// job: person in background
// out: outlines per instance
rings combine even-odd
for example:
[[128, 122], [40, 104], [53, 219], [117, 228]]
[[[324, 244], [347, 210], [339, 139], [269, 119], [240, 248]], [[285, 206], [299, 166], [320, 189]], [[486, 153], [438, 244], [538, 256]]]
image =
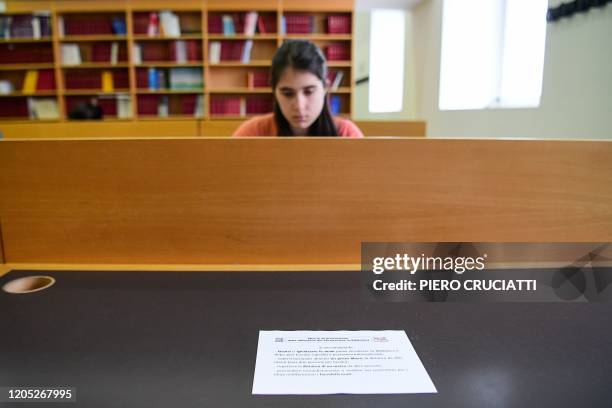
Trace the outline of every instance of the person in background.
[[100, 120], [104, 118], [104, 113], [101, 107], [100, 107], [96, 98], [92, 98], [87, 102], [82, 102], [73, 107], [68, 116], [69, 119], [78, 120]]
[[356, 125], [347, 119], [332, 116], [329, 106], [328, 93], [327, 64], [324, 56], [320, 49], [310, 41], [300, 40], [291, 40], [285, 42], [276, 52], [272, 60], [271, 73], [271, 84], [273, 92], [274, 102], [273, 113], [266, 114], [249, 119], [240, 125], [232, 136], [318, 136], [363, 137], [362, 133]]

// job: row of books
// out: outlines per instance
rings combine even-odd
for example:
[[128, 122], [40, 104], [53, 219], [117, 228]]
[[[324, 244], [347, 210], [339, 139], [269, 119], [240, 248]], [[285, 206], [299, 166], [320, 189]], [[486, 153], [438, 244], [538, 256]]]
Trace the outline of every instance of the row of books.
[[9, 118], [49, 119], [59, 119], [59, 110], [56, 98], [43, 98], [29, 97], [27, 98], [4, 98], [0, 99], [0, 117]]
[[66, 72], [64, 80], [66, 89], [68, 90], [91, 89], [100, 89], [104, 92], [112, 92], [116, 89], [129, 89], [129, 74], [127, 69], [114, 69], [112, 70], [92, 70], [70, 71]]
[[51, 28], [51, 18], [49, 12], [38, 12], [33, 14], [22, 14], [16, 15], [0, 16], [0, 38], [4, 39], [19, 38], [32, 38], [37, 39], [45, 37], [50, 37], [52, 33]]
[[[171, 103], [171, 98], [178, 96], [156, 95], [139, 95], [137, 101], [138, 115], [143, 116], [168, 117], [172, 115], [185, 115], [197, 117], [202, 117], [204, 113], [204, 102], [203, 95], [178, 95], [179, 100]], [[54, 120], [59, 118], [59, 111], [57, 100], [53, 98], [38, 98], [31, 97], [17, 101], [0, 100], [0, 117], [40, 119]], [[272, 112], [272, 99], [259, 96], [245, 98], [224, 96], [222, 97], [211, 97], [210, 104], [210, 110], [211, 116], [239, 116], [263, 114]], [[97, 104], [101, 109], [104, 117], [128, 118], [132, 117], [132, 105], [129, 96], [124, 94], [118, 94], [99, 98]], [[80, 105], [89, 101], [91, 97], [83, 96], [68, 96], [66, 100], [66, 108], [68, 112], [72, 111]], [[340, 113], [339, 106], [336, 111]], [[336, 106], [333, 102], [331, 106]]]
[[182, 34], [180, 19], [178, 15], [171, 11], [159, 11], [161, 12], [136, 13], [133, 20], [134, 28], [134, 33], [138, 35], [147, 35], [151, 37], [180, 37]]
[[[314, 15], [306, 13], [291, 13], [282, 16], [281, 23], [281, 33], [294, 34], [312, 34], [316, 32], [315, 17]], [[332, 34], [351, 34], [351, 14], [331, 14], [326, 17], [325, 33]]]
[[160, 90], [202, 90], [204, 85], [203, 78], [203, 73], [201, 68], [177, 68], [163, 69], [152, 67], [147, 69], [141, 69], [137, 70], [136, 80], [138, 89]]
[[[166, 44], [160, 43], [134, 44], [133, 51], [133, 63], [138, 64], [144, 62], [173, 61], [178, 63], [195, 62], [200, 62], [202, 57], [200, 41], [195, 40], [179, 40]], [[0, 44], [0, 60], [5, 64], [53, 63], [53, 51], [51, 47], [40, 47], [34, 48], [26, 44]], [[254, 43], [251, 39], [244, 41], [210, 41], [209, 46], [209, 62], [213, 64], [223, 61], [238, 61], [249, 64]], [[127, 52], [123, 44], [113, 43], [101, 43], [92, 45], [91, 62], [107, 62], [114, 64], [127, 60]], [[79, 44], [68, 43], [61, 45], [61, 60], [64, 65], [79, 65], [84, 63]], [[351, 52], [350, 43], [331, 43], [325, 47], [325, 53], [328, 61], [351, 60]]]
[[199, 117], [203, 116], [204, 108], [204, 100], [203, 95], [192, 94], [194, 95], [175, 95], [171, 96], [163, 95], [139, 95], [137, 100], [138, 110], [138, 114], [144, 116], [150, 116], [167, 117], [170, 115], [191, 115], [195, 117]]
[[[276, 23], [276, 15], [272, 13], [259, 13], [254, 11], [243, 13], [211, 13], [208, 18], [208, 33], [213, 34], [223, 34], [228, 36], [238, 34], [253, 35], [257, 33], [273, 33], [277, 32]], [[124, 16], [107, 14], [66, 14], [58, 16], [58, 28], [60, 37], [75, 35], [126, 35], [126, 21]], [[6, 16], [0, 16], [0, 38], [38, 38], [51, 36], [51, 21], [49, 12], [38, 12], [40, 13]], [[135, 34], [153, 37], [179, 37], [183, 34], [179, 16], [171, 11], [161, 11], [146, 13], [135, 13], [133, 21]], [[282, 22], [281, 33], [294, 34], [310, 34], [315, 32], [315, 16], [307, 13], [289, 13], [281, 17]], [[331, 14], [326, 17], [325, 33], [334, 34], [351, 34], [351, 14]]]
[[153, 42], [141, 43], [137, 43], [133, 44], [132, 60], [134, 64], [139, 64], [143, 62], [172, 61], [179, 63], [194, 62], [202, 61], [201, 45], [200, 41], [194, 40], [178, 40], [168, 43]]
[[[25, 94], [34, 94], [38, 91], [52, 91], [56, 89], [55, 76], [54, 71], [49, 69], [50, 70], [30, 70], [26, 71], [23, 77], [23, 81], [21, 83], [21, 92]], [[9, 94], [15, 92], [15, 90], [19, 88], [19, 84], [16, 84], [9, 80], [0, 80], [0, 94]]]
[[239, 61], [243, 63], [249, 63], [251, 59], [251, 54], [253, 46], [253, 40], [247, 40], [243, 41], [211, 41], [209, 44], [209, 61], [212, 65], [223, 61]]
[[76, 35], [125, 35], [127, 31], [125, 16], [93, 13], [91, 14], [72, 14], [60, 15], [58, 18], [58, 31], [60, 37]]
[[[158, 90], [162, 89], [177, 90], [202, 90], [204, 86], [202, 68], [179, 67], [166, 69], [152, 67], [147, 69], [138, 69], [136, 77], [138, 89]], [[126, 70], [96, 70], [94, 71], [83, 71], [71, 72], [65, 77], [66, 89], [101, 89], [105, 92], [113, 92], [115, 88], [125, 89], [129, 88], [129, 76]], [[54, 71], [50, 69], [44, 70], [29, 70], [25, 73], [21, 91], [26, 94], [32, 94], [38, 91], [55, 90], [56, 86]], [[247, 85], [249, 89], [270, 87], [270, 73], [266, 70], [247, 71]], [[333, 71], [329, 70], [328, 79], [330, 83], [330, 88], [333, 92], [338, 89], [345, 74], [341, 70]], [[9, 94], [16, 89], [10, 81], [0, 81], [0, 94]]]
[[244, 97], [231, 95], [227, 96], [210, 96], [210, 112], [211, 116], [241, 116], [255, 114], [261, 114], [271, 112], [273, 104], [271, 96], [265, 95], [251, 95]]
[[[127, 61], [127, 48], [124, 43], [114, 42], [97, 42], [91, 45], [91, 49], [89, 55], [90, 62], [109, 62], [110, 64], [114, 64]], [[61, 45], [60, 51], [62, 64], [65, 65], [79, 65], [84, 62], [82, 57], [81, 46], [75, 43], [66, 43]]]
[[229, 36], [237, 34], [242, 34], [251, 36], [256, 34], [276, 33], [276, 15], [272, 13], [259, 14], [256, 10], [244, 13], [240, 13], [210, 14], [208, 18], [208, 32], [211, 34], [223, 34]]
[[18, 64], [41, 63], [53, 63], [53, 48], [49, 46], [45, 46], [43, 47], [38, 44], [23, 44], [19, 43], [17, 44], [0, 44], [0, 58], [1, 64]]

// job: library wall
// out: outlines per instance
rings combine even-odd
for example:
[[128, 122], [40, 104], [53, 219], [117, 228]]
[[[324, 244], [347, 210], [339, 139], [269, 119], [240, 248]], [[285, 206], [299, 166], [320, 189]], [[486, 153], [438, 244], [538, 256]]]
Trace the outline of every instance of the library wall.
[[[612, 60], [612, 5], [592, 10], [547, 26], [543, 91], [541, 105], [538, 109], [502, 109], [467, 111], [439, 111], [438, 106], [442, 9], [443, 0], [430, 0], [422, 3], [413, 10], [416, 73], [417, 116], [428, 122], [428, 136], [459, 137], [522, 137], [545, 138], [612, 138], [612, 119], [610, 115], [612, 108], [612, 78], [610, 71]], [[560, 0], [550, 0], [549, 6], [559, 5]]]

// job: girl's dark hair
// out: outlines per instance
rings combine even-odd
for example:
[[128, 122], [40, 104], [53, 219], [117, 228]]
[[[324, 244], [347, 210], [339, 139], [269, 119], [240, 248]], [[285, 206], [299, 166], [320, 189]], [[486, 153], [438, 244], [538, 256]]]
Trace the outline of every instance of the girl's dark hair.
[[[296, 70], [308, 71], [316, 76], [322, 81], [325, 87], [327, 76], [327, 66], [325, 58], [322, 52], [314, 43], [304, 40], [290, 40], [283, 43], [281, 47], [277, 50], [272, 60], [271, 73], [271, 81], [272, 89], [275, 90], [277, 86], [281, 76], [286, 68], [290, 67]], [[329, 106], [328, 98], [326, 94], [322, 111], [319, 116], [308, 129], [308, 136], [337, 136], [337, 130]], [[282, 113], [275, 95], [273, 112], [278, 131], [278, 136], [294, 136], [289, 123]]]

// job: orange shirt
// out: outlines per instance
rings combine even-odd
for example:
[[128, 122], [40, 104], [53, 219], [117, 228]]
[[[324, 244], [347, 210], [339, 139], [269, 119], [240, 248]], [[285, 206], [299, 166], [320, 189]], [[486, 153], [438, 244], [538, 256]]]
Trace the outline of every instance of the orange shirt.
[[[259, 116], [250, 119], [241, 124], [234, 133], [233, 136], [275, 136], [278, 134], [276, 124], [272, 113]], [[339, 137], [345, 137], [358, 138], [363, 137], [363, 135], [359, 128], [352, 122], [350, 120], [338, 117], [334, 117], [334, 119]]]

